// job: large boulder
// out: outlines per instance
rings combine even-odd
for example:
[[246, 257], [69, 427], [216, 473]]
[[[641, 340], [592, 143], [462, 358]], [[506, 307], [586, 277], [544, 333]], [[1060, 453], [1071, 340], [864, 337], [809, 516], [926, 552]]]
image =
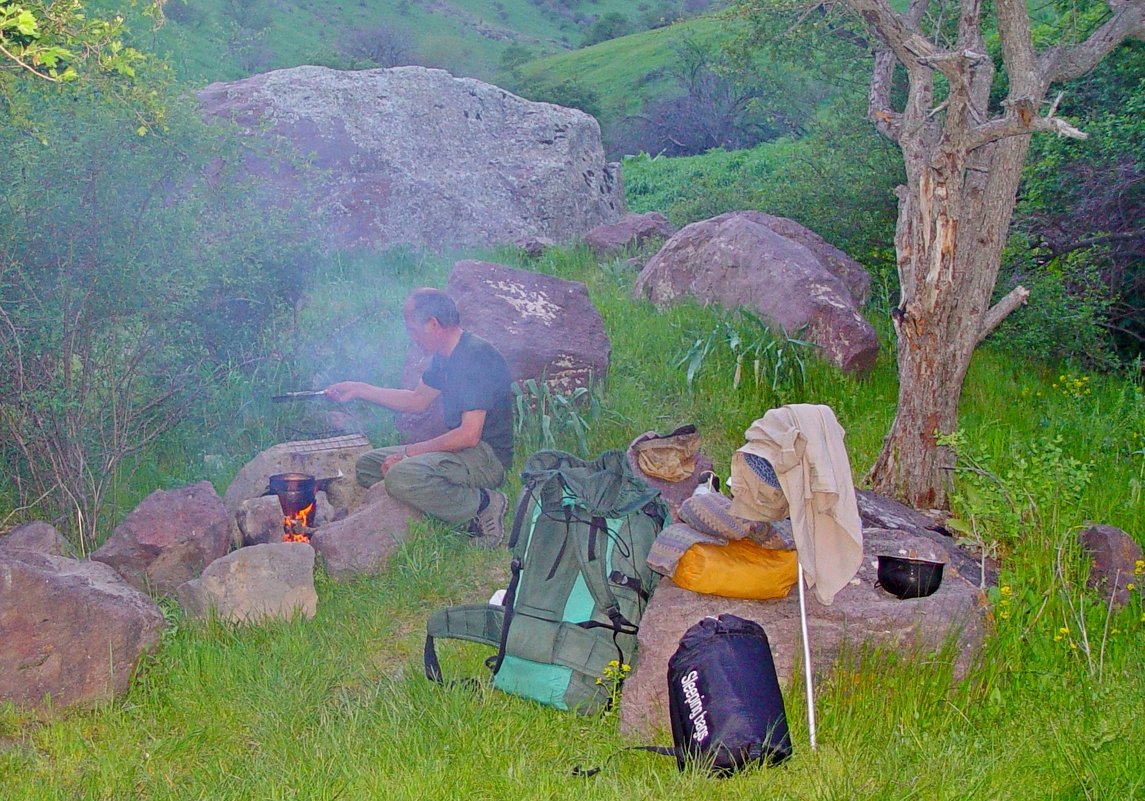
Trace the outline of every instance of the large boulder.
[[869, 278], [861, 266], [807, 229], [794, 222], [756, 211], [731, 212], [687, 226], [674, 235], [641, 271], [633, 293], [662, 307], [688, 299], [729, 308], [744, 307], [759, 315], [767, 324], [816, 344], [825, 358], [847, 372], [858, 373], [873, 367], [879, 348], [875, 331], [858, 311], [869, 293]]
[[[493, 343], [506, 359], [513, 381], [543, 377], [554, 391], [567, 393], [607, 376], [612, 348], [601, 315], [591, 302], [584, 284], [487, 262], [468, 260], [456, 262], [444, 290], [456, 301], [463, 327]], [[439, 401], [423, 414], [402, 416], [398, 424], [406, 442], [424, 440], [443, 431]], [[418, 348], [410, 347], [403, 371], [404, 385], [413, 387], [429, 362]]]
[[172, 491], [157, 490], [146, 497], [124, 520], [91, 558], [111, 566], [130, 584], [141, 591], [171, 596], [179, 585], [199, 575], [206, 566], [229, 551], [237, 536], [235, 520], [209, 482], [204, 481]]
[[[845, 653], [857, 653], [862, 646], [871, 645], [929, 657], [952, 637], [957, 649], [957, 671], [966, 671], [986, 632], [978, 589], [959, 574], [946, 550], [932, 540], [883, 529], [864, 530], [864, 560], [855, 578], [835, 596], [833, 604], [825, 607], [808, 594], [807, 609], [813, 669], [817, 681], [826, 675]], [[637, 667], [625, 685], [619, 713], [623, 731], [648, 736], [668, 730], [666, 665], [687, 628], [706, 616], [729, 613], [758, 622], [766, 631], [782, 686], [789, 686], [803, 650], [797, 588], [786, 599], [766, 601], [738, 600], [686, 591], [666, 579], [659, 584], [640, 623]], [[946, 563], [941, 586], [932, 596], [902, 601], [875, 587], [877, 554], [907, 555]]]
[[109, 699], [127, 690], [130, 677], [144, 654], [157, 644], [165, 621], [159, 608], [149, 597], [128, 585], [112, 568], [98, 562], [78, 561], [32, 550], [15, 548], [0, 551], [0, 699], [24, 706], [38, 706], [48, 695], [55, 707]]
[[[248, 169], [260, 180], [289, 195], [305, 193], [307, 202], [328, 220], [325, 229], [334, 246], [381, 249], [400, 244], [436, 249], [496, 245], [529, 236], [565, 242], [580, 238], [595, 225], [616, 220], [624, 209], [618, 164], [606, 163], [598, 123], [582, 111], [525, 100], [497, 87], [469, 78], [456, 78], [441, 70], [417, 67], [348, 71], [305, 65], [205, 87], [199, 94], [205, 116], [235, 121], [248, 136], [264, 141], [281, 157], [273, 164], [265, 154], [248, 160]], [[321, 175], [303, 176], [296, 165], [306, 159]]]
[[315, 550], [307, 544], [279, 542], [246, 547], [213, 561], [199, 577], [184, 583], [177, 590], [176, 597], [186, 612], [193, 617], [204, 617], [212, 613], [222, 619], [237, 623], [254, 622], [270, 619], [290, 619], [297, 614], [310, 619], [316, 614], [317, 598], [313, 577]]

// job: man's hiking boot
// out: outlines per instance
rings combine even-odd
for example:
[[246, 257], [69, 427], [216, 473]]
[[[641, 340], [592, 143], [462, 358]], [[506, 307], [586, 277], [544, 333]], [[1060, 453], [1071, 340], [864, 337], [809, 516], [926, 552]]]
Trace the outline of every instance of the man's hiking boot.
[[494, 490], [488, 490], [489, 501], [485, 508], [476, 515], [471, 522], [469, 531], [472, 542], [477, 546], [490, 549], [500, 547], [504, 539], [504, 517], [507, 507], [507, 498], [504, 493]]

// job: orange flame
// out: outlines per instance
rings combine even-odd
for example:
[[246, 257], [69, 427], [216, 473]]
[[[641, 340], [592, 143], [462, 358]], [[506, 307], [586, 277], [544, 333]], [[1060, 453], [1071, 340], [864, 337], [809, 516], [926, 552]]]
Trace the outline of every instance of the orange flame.
[[308, 531], [311, 517], [315, 510], [316, 502], [312, 502], [299, 511], [294, 516], [286, 515], [283, 519], [284, 534], [283, 541], [308, 543], [310, 539]]

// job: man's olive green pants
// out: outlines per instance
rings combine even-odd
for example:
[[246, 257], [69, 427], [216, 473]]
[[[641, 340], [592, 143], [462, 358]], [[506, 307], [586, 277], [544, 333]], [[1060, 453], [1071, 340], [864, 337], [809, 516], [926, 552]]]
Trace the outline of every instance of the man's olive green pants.
[[[481, 488], [492, 489], [499, 487], [505, 478], [505, 470], [492, 448], [486, 442], [480, 442], [477, 446], [456, 452], [435, 452], [403, 458], [390, 468], [383, 479], [387, 493], [427, 514], [451, 524], [463, 523], [475, 517], [480, 504]], [[365, 488], [382, 480], [382, 463], [391, 455], [401, 451], [401, 445], [372, 450], [359, 458], [356, 465], [357, 480]]]

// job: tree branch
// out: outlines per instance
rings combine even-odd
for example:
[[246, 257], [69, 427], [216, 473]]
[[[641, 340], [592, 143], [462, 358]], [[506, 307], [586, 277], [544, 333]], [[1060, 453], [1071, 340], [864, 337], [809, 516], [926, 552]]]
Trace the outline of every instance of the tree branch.
[[[910, 25], [916, 6], [912, 1], [910, 13], [911, 17], [905, 20], [893, 11], [885, 0], [844, 0], [894, 53], [898, 60], [909, 68], [918, 65], [920, 58], [934, 58], [941, 50]], [[926, 3], [919, 3], [917, 8], [924, 8]]]
[[1009, 98], [1031, 95], [1041, 99], [1046, 87], [1041, 85], [1037, 60], [1032, 42], [1026, 0], [995, 0], [995, 11], [1002, 48], [1003, 61], [1010, 83]]
[[39, 71], [12, 52], [0, 45], [0, 53], [6, 58], [19, 67], [24, 69], [30, 72], [37, 77], [50, 82], [59, 82], [60, 79], [43, 72]]
[[1089, 72], [1111, 51], [1128, 37], [1145, 37], [1145, 3], [1140, 0], [1130, 0], [1121, 4], [1116, 5], [1113, 16], [1084, 41], [1071, 47], [1060, 46], [1052, 47], [1042, 54], [1038, 61], [1039, 70], [1046, 85], [1072, 80]]
[[1029, 110], [1032, 103], [1028, 100], [1021, 100], [1010, 105], [1005, 116], [974, 127], [962, 142], [965, 152], [969, 153], [987, 144], [1007, 137], [1025, 135], [1037, 132], [1049, 132], [1069, 138], [1086, 139], [1088, 135], [1061, 118], [1050, 116], [1036, 116]]
[[875, 57], [868, 99], [868, 118], [880, 133], [897, 143], [901, 134], [902, 115], [892, 109], [890, 99], [892, 80], [896, 59], [894, 53], [888, 49], [880, 48]]
[[1023, 286], [1018, 286], [987, 311], [983, 318], [976, 344], [980, 344], [1005, 318], [1020, 306], [1026, 303], [1031, 292]]

